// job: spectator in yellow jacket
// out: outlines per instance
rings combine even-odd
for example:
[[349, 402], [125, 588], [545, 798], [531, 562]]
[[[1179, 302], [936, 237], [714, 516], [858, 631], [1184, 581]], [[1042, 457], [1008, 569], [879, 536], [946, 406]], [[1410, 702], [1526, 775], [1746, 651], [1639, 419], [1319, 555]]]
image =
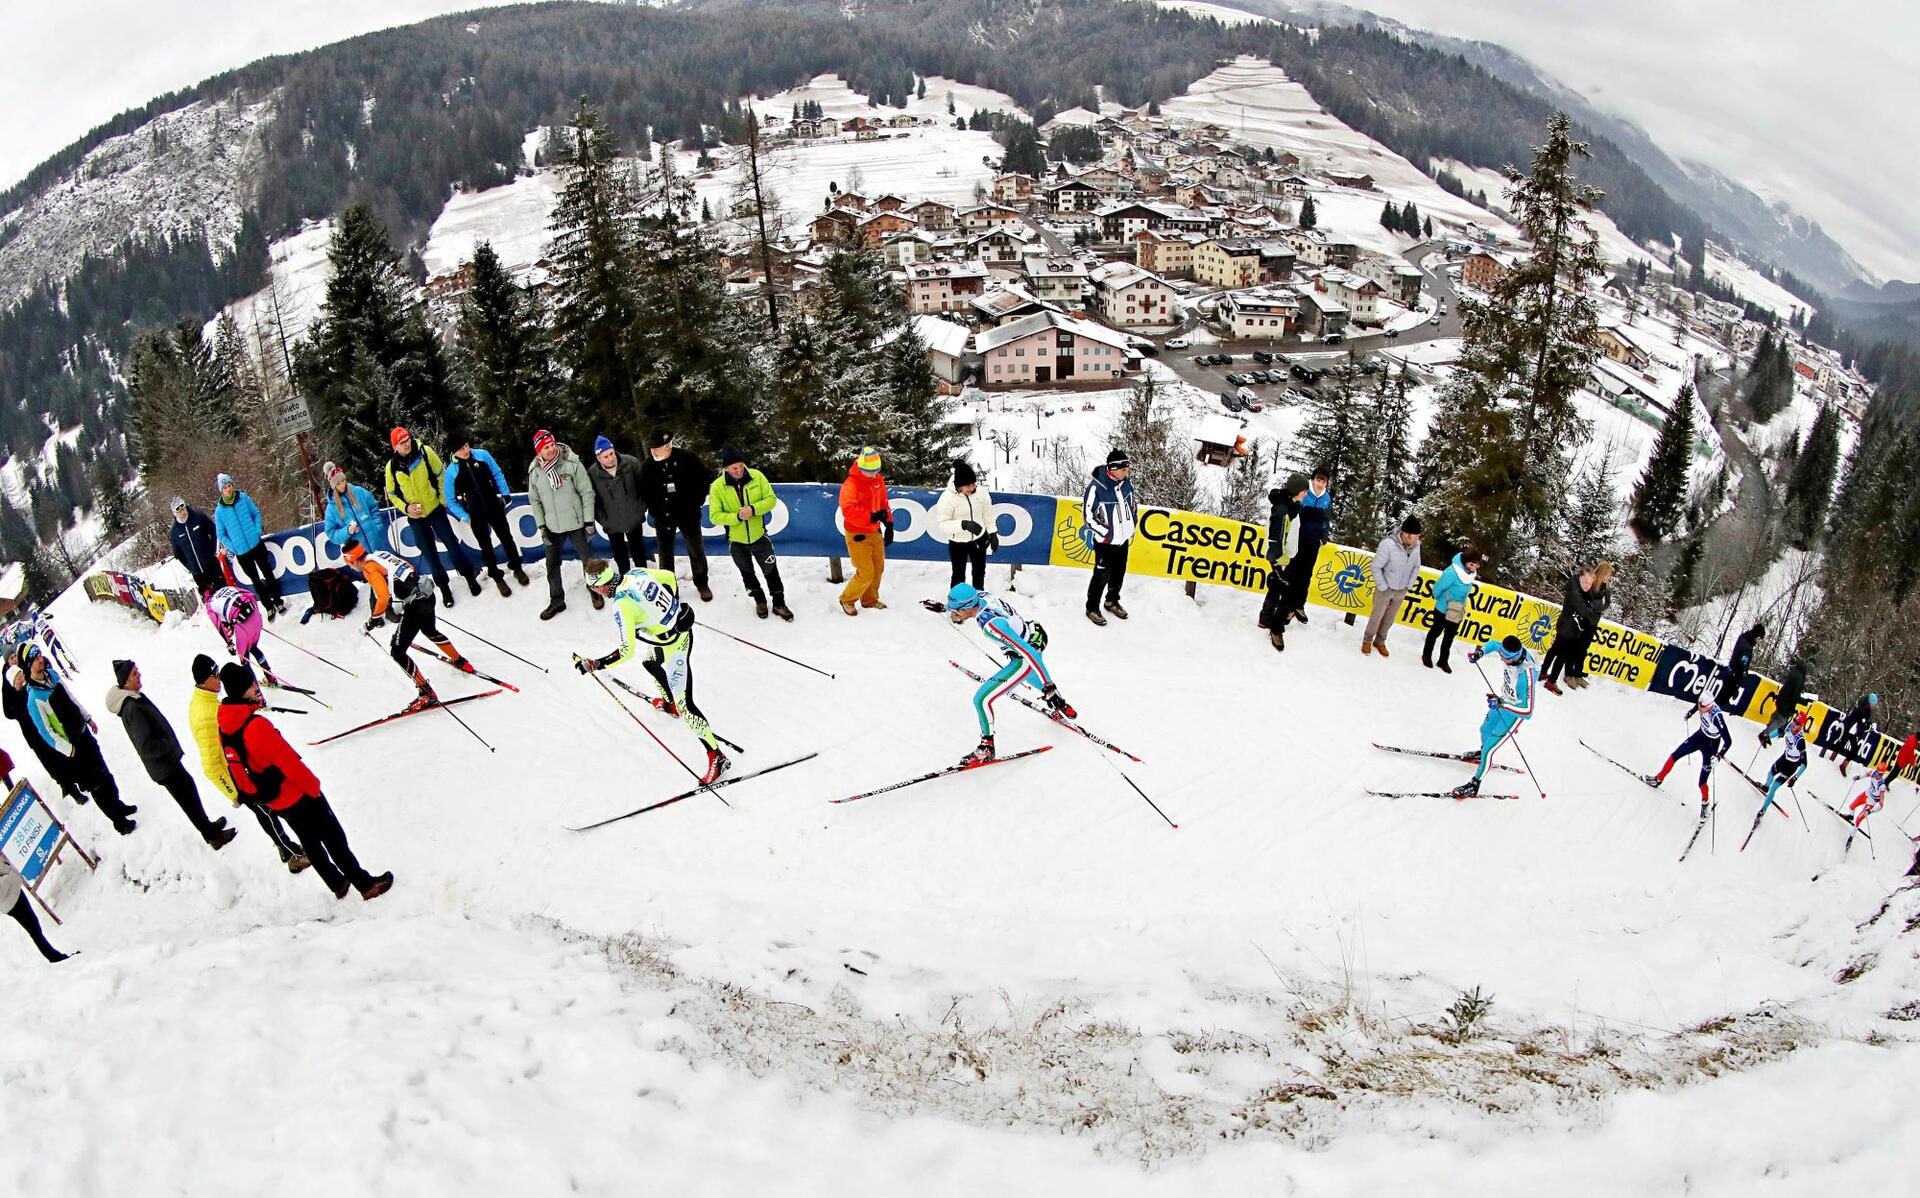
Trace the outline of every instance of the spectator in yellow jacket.
[[[203, 775], [229, 804], [239, 805], [239, 797], [221, 741], [218, 725], [219, 689], [218, 666], [210, 656], [200, 653], [191, 664], [195, 690], [190, 702], [189, 725], [192, 738], [199, 753]], [[296, 875], [310, 864], [295, 837], [276, 814], [261, 805], [249, 804], [246, 808], [253, 813], [274, 845], [283, 864]]]

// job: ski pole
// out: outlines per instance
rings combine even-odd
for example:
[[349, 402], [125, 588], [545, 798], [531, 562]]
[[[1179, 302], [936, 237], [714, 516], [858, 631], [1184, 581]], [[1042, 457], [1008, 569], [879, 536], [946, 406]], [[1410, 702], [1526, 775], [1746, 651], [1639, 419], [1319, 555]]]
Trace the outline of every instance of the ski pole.
[[1173, 828], [1177, 830], [1179, 825], [1170, 819], [1146, 793], [1123, 771], [1116, 765], [1108, 761], [1109, 766], [1114, 769], [1122, 778], [1143, 800]]
[[270, 628], [262, 628], [265, 634], [304, 653], [313, 658], [349, 676], [357, 679], [358, 675], [352, 671], [276, 633]]
[[700, 775], [695, 771], [641, 721], [637, 715], [629, 709], [594, 671], [588, 674], [620, 709], [637, 725], [707, 792], [731, 809], [731, 804], [708, 784], [703, 781]]
[[437, 621], [451, 629], [505, 654], [544, 673], [550, 673], [547, 667], [541, 666], [499, 645], [492, 641], [441, 616]]
[[[654, 702], [651, 698], [630, 685], [623, 679], [617, 677], [613, 679], [615, 685], [653, 706]], [[716, 740], [722, 744], [738, 753], [745, 754], [744, 748], [737, 743], [723, 736], [710, 728]]]
[[479, 734], [456, 712], [449, 707], [441, 705], [441, 709], [480, 743], [491, 753], [496, 752], [495, 747]]
[[270, 705], [265, 705], [261, 709], [270, 712], [284, 714], [313, 714], [304, 709], [285, 707]]
[[703, 621], [697, 621], [699, 626], [710, 630], [737, 642], [829, 678], [835, 680], [835, 674], [818, 668], [725, 631]]

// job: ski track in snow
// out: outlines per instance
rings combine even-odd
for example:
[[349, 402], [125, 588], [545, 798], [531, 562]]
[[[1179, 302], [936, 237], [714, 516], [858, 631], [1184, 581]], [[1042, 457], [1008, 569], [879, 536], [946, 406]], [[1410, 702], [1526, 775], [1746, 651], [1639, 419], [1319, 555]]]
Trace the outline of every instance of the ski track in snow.
[[[825, 801], [956, 759], [974, 740], [967, 686], [946, 659], [986, 661], [912, 601], [945, 588], [945, 566], [897, 562], [886, 574], [890, 611], [843, 618], [815, 559], [785, 563], [796, 624], [759, 623], [721, 561], [703, 619], [840, 674], [832, 682], [708, 633], [695, 650], [702, 705], [753, 766], [817, 748], [822, 758], [728, 791], [731, 811], [703, 797], [588, 835], [560, 828], [682, 790], [685, 776], [566, 661], [612, 641], [613, 621], [578, 602], [551, 624], [535, 620], [545, 588], [463, 602], [450, 618], [553, 668], [545, 677], [454, 631], [456, 644], [525, 691], [463, 709], [496, 756], [433, 713], [307, 754], [365, 864], [397, 873], [394, 892], [367, 905], [280, 870], [249, 819], [226, 851], [210, 855], [146, 778], [102, 704], [112, 657], [132, 656], [184, 737], [188, 660], [218, 641], [199, 618], [159, 630], [69, 593], [54, 617], [84, 666], [75, 685], [143, 826], [126, 841], [56, 798], [77, 834], [107, 855], [95, 879], [71, 878], [57, 943], [84, 955], [44, 969], [18, 934], [0, 935], [16, 1020], [0, 1051], [0, 1121], [36, 1147], [21, 1193], [319, 1193], [347, 1185], [430, 1194], [502, 1189], [627, 1193], [638, 1169], [670, 1188], [720, 1194], [778, 1175], [777, 1192], [824, 1193], [972, 1182], [1253, 1192], [1378, 1193], [1417, 1175], [1477, 1193], [1591, 1192], [1738, 1192], [1766, 1177], [1797, 1193], [1909, 1174], [1920, 1156], [1893, 1124], [1916, 1058], [1901, 1025], [1881, 1015], [1912, 996], [1911, 891], [1881, 924], [1856, 933], [1904, 868], [1894, 837], [1841, 865], [1839, 827], [1771, 819], [1747, 854], [1732, 852], [1756, 800], [1737, 779], [1693, 861], [1675, 866], [1693, 814], [1591, 758], [1577, 736], [1650, 765], [1685, 734], [1678, 703], [1606, 685], [1547, 703], [1522, 738], [1552, 797], [1494, 804], [1368, 798], [1360, 789], [1451, 786], [1465, 767], [1377, 753], [1368, 741], [1446, 748], [1473, 743], [1483, 686], [1458, 655], [1452, 677], [1419, 668], [1413, 630], [1394, 634], [1395, 660], [1359, 657], [1355, 633], [1324, 608], [1275, 656], [1251, 627], [1257, 597], [1136, 578], [1126, 587], [1133, 620], [1096, 630], [1079, 618], [1083, 573], [1024, 570], [1015, 602], [1052, 632], [1048, 661], [1087, 725], [1147, 758], [1130, 772], [1182, 828], [1173, 832], [1113, 775], [1107, 755], [1014, 706], [999, 714], [1002, 746], [1057, 745], [1039, 758], [838, 808]], [[411, 688], [354, 624], [275, 627], [360, 673], [353, 681], [268, 638], [267, 652], [290, 680], [319, 689], [336, 711], [275, 718], [297, 744], [401, 706]], [[1416, 1032], [1474, 985], [1495, 996], [1492, 1038], [1453, 1057]], [[1843, 801], [1832, 766], [1817, 762], [1803, 788]], [[698, 752], [679, 724], [642, 715], [683, 756]], [[87, 1134], [94, 1127], [138, 1128], [103, 1154]], [[1507, 1044], [1552, 1050], [1516, 1075]], [[1734, 762], [1755, 754], [1742, 724]]]

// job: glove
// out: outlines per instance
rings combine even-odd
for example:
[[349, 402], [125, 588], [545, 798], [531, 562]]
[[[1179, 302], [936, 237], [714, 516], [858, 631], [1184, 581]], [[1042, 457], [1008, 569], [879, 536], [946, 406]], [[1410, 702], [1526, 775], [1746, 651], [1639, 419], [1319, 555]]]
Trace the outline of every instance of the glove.
[[971, 534], [978, 534], [983, 531], [981, 525], [974, 521], [970, 520], [962, 521], [961, 526], [963, 530]]
[[986, 536], [985, 540], [989, 553], [996, 552], [1000, 545], [1000, 539], [997, 532], [989, 532]]
[[364, 630], [370, 634], [380, 627], [384, 621], [384, 616], [380, 615], [374, 615], [367, 620], [364, 626]]
[[1489, 692], [1485, 697], [1489, 709], [1493, 709], [1498, 707], [1500, 703], [1498, 696]]
[[583, 675], [591, 674], [598, 669], [598, 662], [592, 659], [576, 656], [574, 662], [576, 670]]
[[1477, 650], [1468, 651], [1467, 658], [1470, 664], [1474, 664], [1478, 662], [1482, 655], [1481, 651]]
[[866, 538], [866, 534], [854, 534], [851, 539], [855, 542], [863, 542]]
[[890, 522], [890, 509], [875, 509], [870, 514], [870, 521], [877, 524]]
[[895, 532], [894, 527], [890, 521], [885, 527], [883, 537], [883, 544], [890, 547], [893, 543], [895, 538]]

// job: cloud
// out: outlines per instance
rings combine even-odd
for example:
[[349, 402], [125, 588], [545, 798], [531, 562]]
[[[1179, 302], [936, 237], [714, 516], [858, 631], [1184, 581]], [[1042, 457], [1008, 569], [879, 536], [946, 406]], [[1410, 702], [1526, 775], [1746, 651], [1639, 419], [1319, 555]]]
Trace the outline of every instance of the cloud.
[[1920, 156], [1912, 153], [1911, 115], [1920, 109], [1920, 73], [1913, 64], [1920, 41], [1920, 5], [1851, 0], [1815, 4], [1797, 0], [1612, 0], [1600, 5], [1559, 0], [1361, 0], [1363, 7], [1413, 26], [1504, 45], [1598, 104], [1641, 125], [1671, 155], [1704, 163], [1812, 218], [1872, 272], [1920, 278], [1920, 245], [1910, 197], [1920, 193]]

